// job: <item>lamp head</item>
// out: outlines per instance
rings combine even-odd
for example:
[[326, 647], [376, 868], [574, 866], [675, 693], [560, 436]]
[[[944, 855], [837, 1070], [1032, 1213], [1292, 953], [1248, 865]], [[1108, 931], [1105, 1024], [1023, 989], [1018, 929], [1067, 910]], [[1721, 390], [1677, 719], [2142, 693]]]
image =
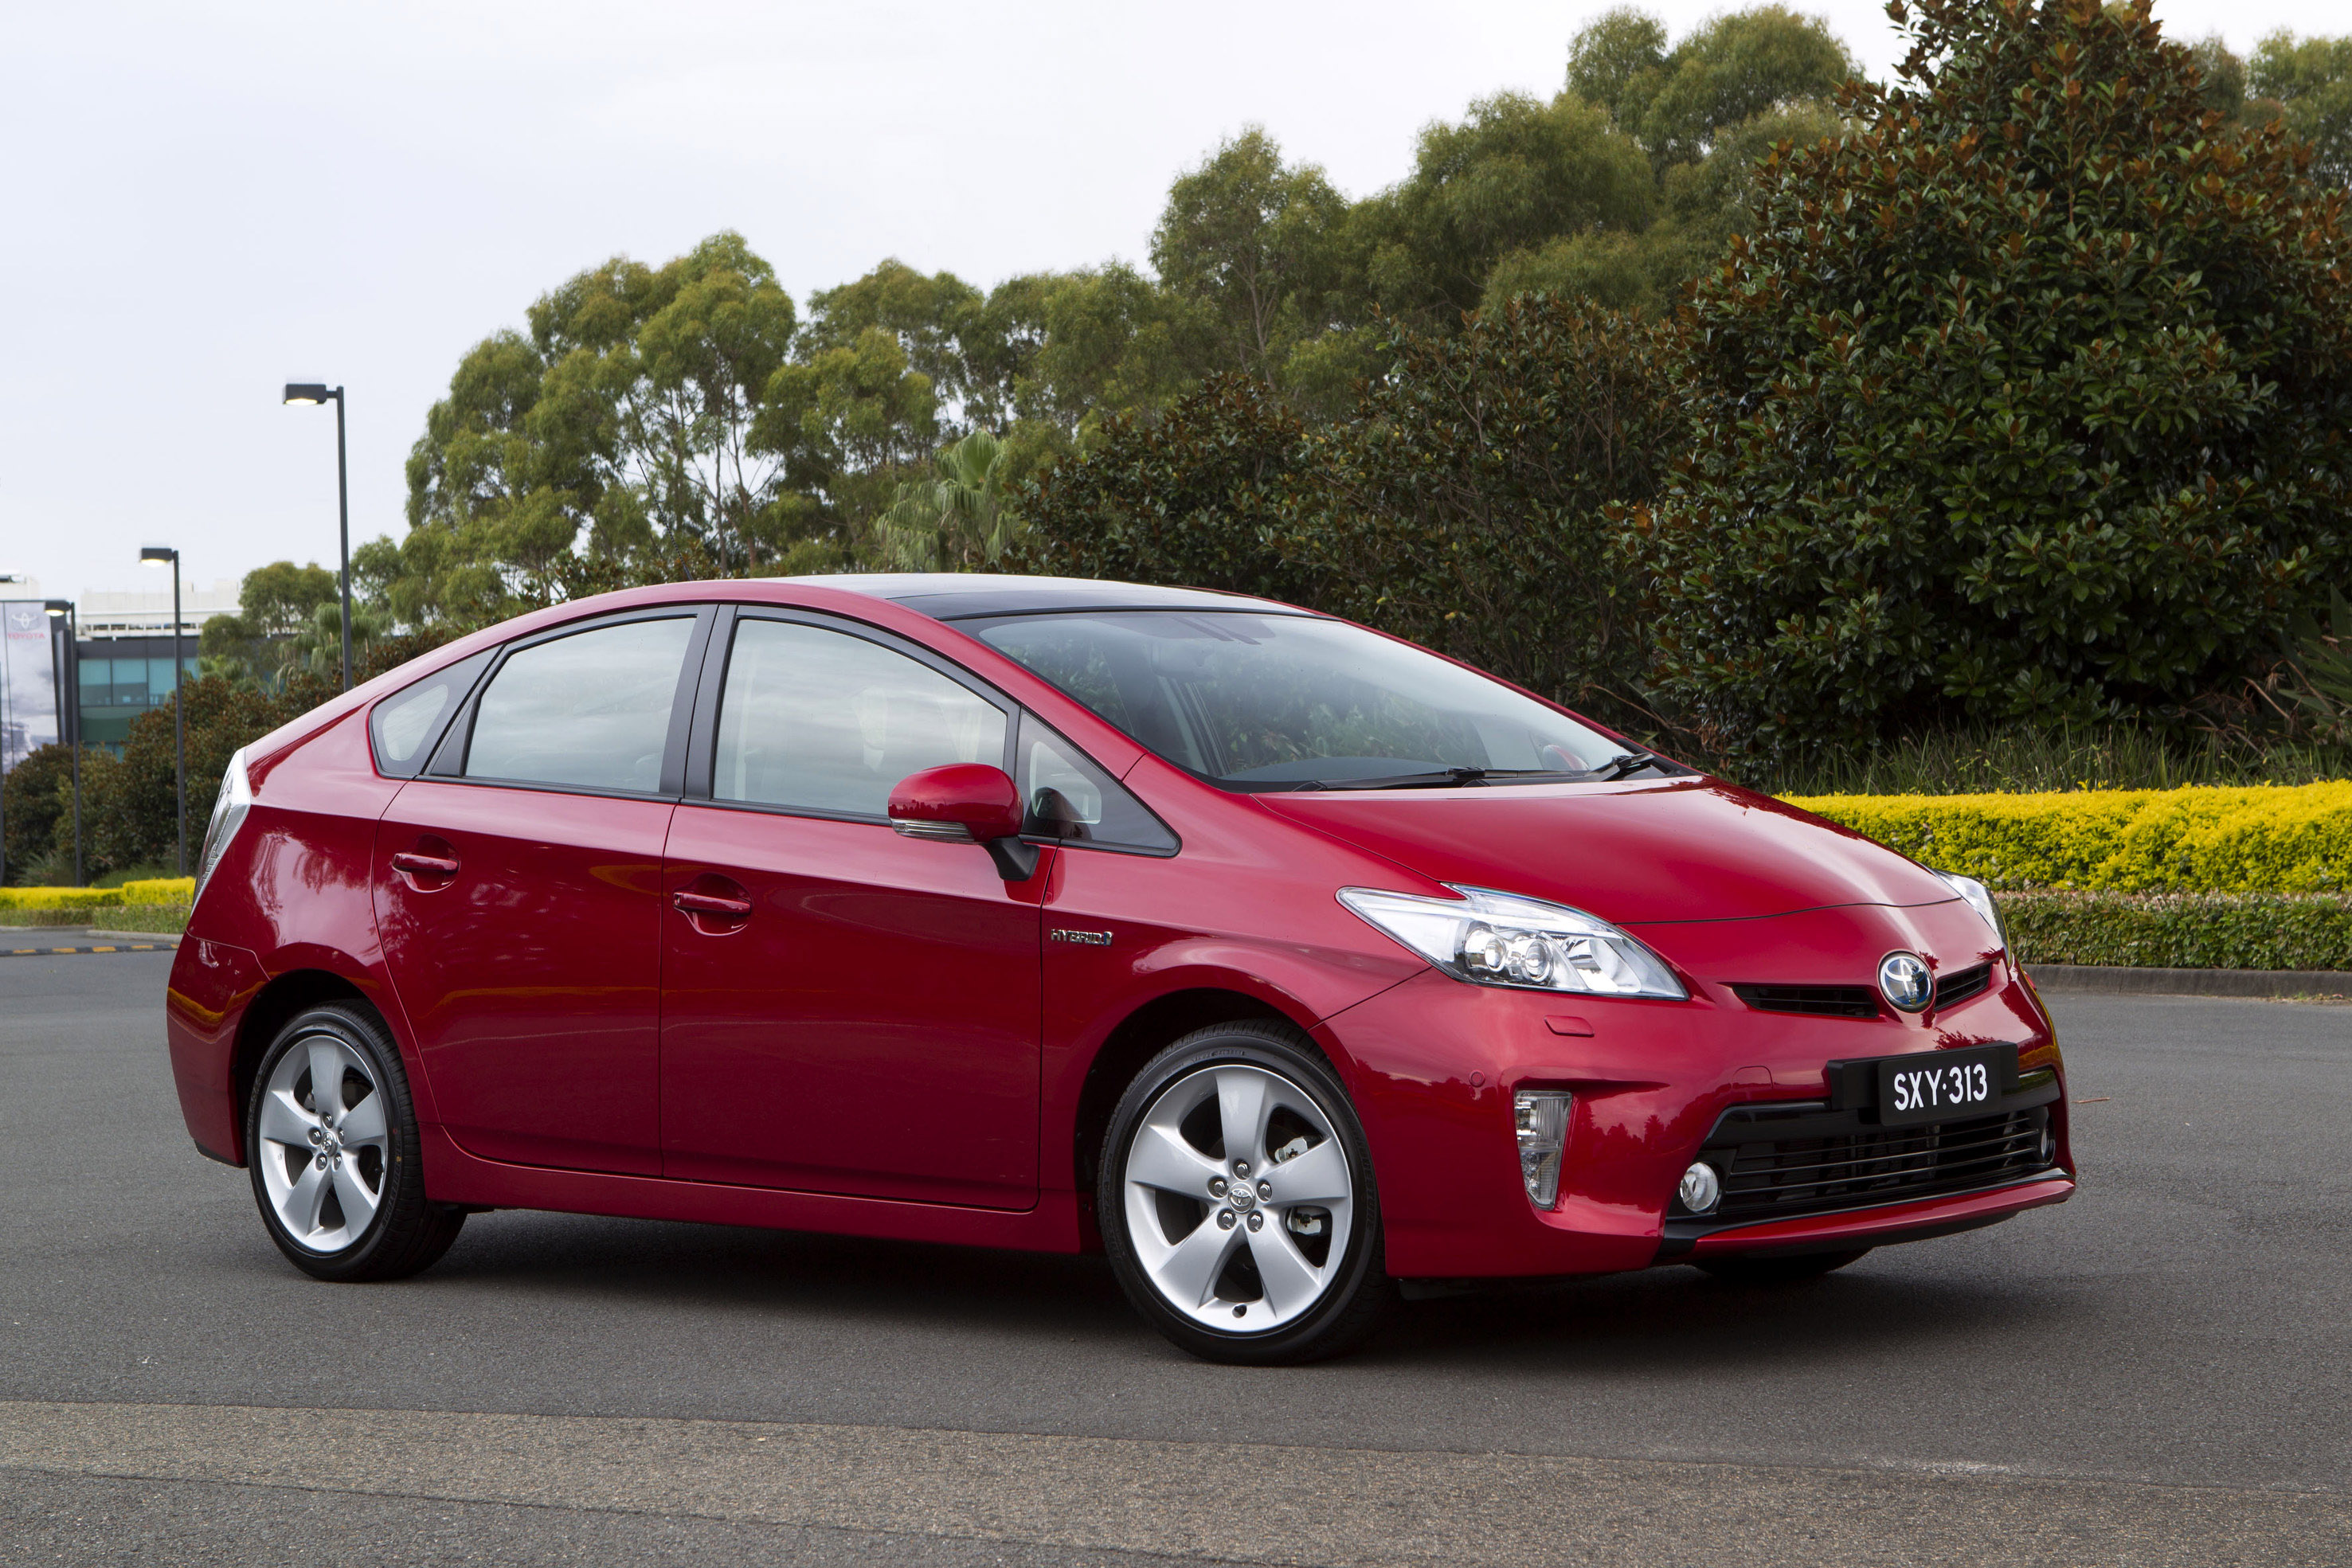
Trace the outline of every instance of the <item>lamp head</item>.
[[71, 601], [63, 600], [48, 600], [44, 602], [44, 610], [50, 617], [62, 617], [68, 614], [72, 609]]
[[289, 405], [312, 405], [322, 404], [334, 395], [333, 391], [322, 383], [286, 383], [282, 401]]
[[142, 563], [151, 566], [161, 566], [174, 563], [178, 558], [178, 552], [175, 548], [162, 546], [146, 546], [142, 549], [140, 559]]

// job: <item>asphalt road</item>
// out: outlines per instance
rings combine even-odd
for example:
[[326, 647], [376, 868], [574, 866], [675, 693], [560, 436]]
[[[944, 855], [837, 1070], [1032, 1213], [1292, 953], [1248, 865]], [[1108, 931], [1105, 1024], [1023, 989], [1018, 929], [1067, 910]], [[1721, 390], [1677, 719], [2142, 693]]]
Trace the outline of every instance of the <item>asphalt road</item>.
[[1192, 1363], [1132, 1319], [1100, 1262], [526, 1212], [478, 1217], [436, 1270], [402, 1284], [336, 1288], [295, 1275], [263, 1237], [243, 1175], [196, 1156], [182, 1131], [160, 1040], [165, 954], [0, 958], [0, 1563], [123, 1562], [1083, 1563], [1180, 1562], [2347, 1563], [2352, 1544], [2352, 1008], [2133, 998], [2057, 998], [2087, 1183], [2074, 1202], [1990, 1230], [1877, 1253], [1834, 1278], [1780, 1292], [1730, 1289], [1684, 1268], [1521, 1293], [1418, 1302], [1366, 1354], [1311, 1369], [1248, 1372]]

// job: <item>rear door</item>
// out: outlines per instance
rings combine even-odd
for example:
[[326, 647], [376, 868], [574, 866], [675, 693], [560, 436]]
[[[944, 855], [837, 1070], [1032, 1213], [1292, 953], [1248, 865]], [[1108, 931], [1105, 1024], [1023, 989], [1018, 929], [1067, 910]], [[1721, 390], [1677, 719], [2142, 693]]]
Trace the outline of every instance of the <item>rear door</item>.
[[943, 763], [1011, 761], [1011, 708], [944, 660], [878, 632], [826, 618], [743, 609], [716, 633], [702, 689], [718, 696], [715, 715], [698, 724], [695, 768], [671, 828], [663, 881], [662, 1124], [665, 1175], [690, 1179], [1013, 1209], [1034, 1206], [1037, 1184], [1041, 873], [1008, 886], [981, 848], [900, 837], [887, 823], [887, 793], [906, 775]]
[[373, 888], [387, 961], [446, 1129], [465, 1149], [486, 1157], [535, 1166], [639, 1174], [658, 1173], [659, 876], [664, 841], [684, 771], [688, 719], [711, 612], [688, 606], [600, 620], [510, 645], [444, 739], [426, 770], [404, 786], [379, 826]]

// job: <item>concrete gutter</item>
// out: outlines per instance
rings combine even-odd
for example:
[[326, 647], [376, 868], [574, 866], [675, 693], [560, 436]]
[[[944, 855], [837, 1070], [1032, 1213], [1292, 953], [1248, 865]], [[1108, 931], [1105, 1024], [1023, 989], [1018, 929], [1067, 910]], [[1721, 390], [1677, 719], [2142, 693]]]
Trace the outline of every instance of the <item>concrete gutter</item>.
[[2284, 971], [2037, 965], [2028, 967], [2036, 987], [2048, 992], [2264, 998], [2294, 997], [2352, 997], [2352, 971]]

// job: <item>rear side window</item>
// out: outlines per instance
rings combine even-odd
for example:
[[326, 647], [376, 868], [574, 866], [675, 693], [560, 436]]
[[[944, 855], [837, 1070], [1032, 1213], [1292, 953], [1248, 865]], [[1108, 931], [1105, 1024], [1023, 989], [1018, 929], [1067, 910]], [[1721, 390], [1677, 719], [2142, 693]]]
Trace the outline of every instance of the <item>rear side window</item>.
[[1136, 798], [1074, 747], [1032, 716], [1024, 715], [1021, 732], [1020, 782], [1028, 817], [1024, 830], [1030, 835], [1095, 847], [1172, 855], [1180, 846], [1175, 835]]
[[376, 767], [385, 777], [413, 779], [422, 768], [441, 733], [497, 650], [490, 650], [466, 659], [414, 684], [378, 703], [369, 716], [369, 733]]
[[656, 791], [683, 662], [694, 624], [691, 616], [610, 624], [520, 649], [502, 664], [478, 703], [464, 770], [465, 777], [638, 792]]
[[1002, 765], [1007, 729], [1003, 711], [958, 683], [914, 659], [864, 638], [801, 623], [747, 619], [737, 623], [719, 712], [713, 777], [714, 798], [832, 814], [884, 817], [891, 788], [908, 775], [932, 767], [966, 761]]

